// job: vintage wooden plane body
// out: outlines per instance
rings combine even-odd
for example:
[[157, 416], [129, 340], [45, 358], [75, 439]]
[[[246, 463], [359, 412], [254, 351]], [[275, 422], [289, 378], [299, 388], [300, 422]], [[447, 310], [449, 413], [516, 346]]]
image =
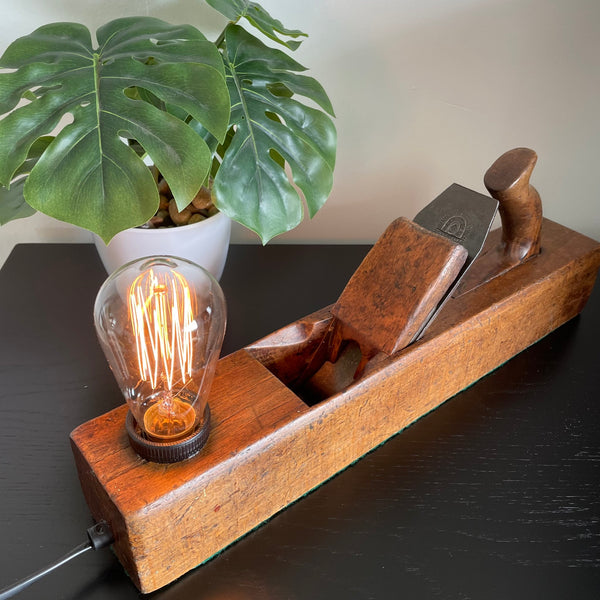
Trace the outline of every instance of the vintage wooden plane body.
[[[107, 520], [115, 534], [114, 551], [139, 589], [146, 593], [163, 586], [189, 571], [407, 426], [578, 314], [590, 295], [600, 264], [600, 244], [541, 216], [539, 198], [528, 182], [534, 159], [520, 149], [500, 158], [486, 175], [486, 186], [499, 199], [504, 228], [491, 232], [481, 255], [418, 340], [390, 352], [360, 352], [349, 369], [323, 374], [323, 363], [335, 364], [343, 358], [340, 344], [309, 374], [306, 370], [340, 318], [339, 304], [326, 307], [220, 360], [209, 400], [213, 423], [208, 443], [199, 455], [181, 463], [162, 465], [141, 460], [130, 447], [124, 425], [127, 409], [125, 405], [78, 427], [72, 434], [72, 445], [83, 490], [95, 520]], [[361, 348], [361, 333], [350, 337]]]

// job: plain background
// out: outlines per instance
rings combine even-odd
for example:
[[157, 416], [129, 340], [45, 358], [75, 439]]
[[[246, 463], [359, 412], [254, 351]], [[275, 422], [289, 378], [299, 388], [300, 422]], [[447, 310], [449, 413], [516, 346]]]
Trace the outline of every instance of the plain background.
[[[546, 216], [599, 240], [600, 215], [596, 207], [600, 183], [597, 175], [600, 145], [599, 99], [600, 95], [600, 2], [594, 0], [371, 0], [364, 2], [344, 0], [262, 0], [262, 5], [289, 28], [299, 28], [311, 35], [294, 55], [326, 87], [337, 113], [338, 157], [333, 195], [317, 216], [271, 243], [318, 243], [373, 242], [396, 216], [410, 217], [453, 182], [484, 192], [482, 180], [485, 170], [504, 151], [521, 145], [535, 149], [540, 157], [532, 181], [542, 196]], [[155, 16], [174, 23], [194, 23], [211, 39], [215, 39], [225, 20], [201, 0], [25, 0], [4, 2], [0, 27], [0, 52], [14, 39], [50, 21], [78, 21], [93, 30], [112, 18], [137, 14]], [[15, 244], [25, 242], [91, 241], [90, 233], [38, 215], [0, 227], [0, 265]], [[233, 242], [259, 242], [251, 233], [235, 226]]]

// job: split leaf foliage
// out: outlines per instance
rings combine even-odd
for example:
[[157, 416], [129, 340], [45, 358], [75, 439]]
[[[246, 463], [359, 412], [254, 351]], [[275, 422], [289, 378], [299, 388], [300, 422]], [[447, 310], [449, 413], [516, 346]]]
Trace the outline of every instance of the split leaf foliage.
[[206, 0], [231, 21], [217, 43], [209, 42], [200, 31], [189, 25], [176, 26], [147, 16], [113, 20], [96, 31], [97, 46], [85, 26], [74, 23], [53, 23], [13, 42], [0, 60], [0, 164], [0, 224], [38, 211], [96, 232], [106, 241], [123, 229], [143, 224], [156, 212], [159, 200], [156, 182], [143, 159], [147, 155], [167, 180], [180, 210], [190, 202], [203, 184], [214, 178], [213, 197], [218, 208], [258, 234], [263, 242], [296, 226], [302, 219], [304, 197], [311, 218], [324, 203], [331, 190], [336, 148], [336, 132], [331, 117], [334, 109], [319, 82], [303, 74], [306, 69], [281, 50], [268, 47], [236, 23], [243, 18], [265, 35], [289, 49], [295, 49], [303, 32], [287, 29], [257, 4], [245, 0]]

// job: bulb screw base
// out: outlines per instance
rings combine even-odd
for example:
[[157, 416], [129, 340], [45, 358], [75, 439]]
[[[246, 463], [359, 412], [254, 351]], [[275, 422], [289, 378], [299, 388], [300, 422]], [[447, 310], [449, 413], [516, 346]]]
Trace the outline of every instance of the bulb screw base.
[[205, 444], [208, 438], [210, 430], [210, 409], [207, 403], [202, 421], [187, 437], [170, 442], [165, 440], [160, 442], [151, 440], [146, 436], [131, 413], [128, 411], [125, 424], [131, 447], [141, 457], [152, 462], [161, 463], [173, 463], [188, 459], [197, 454]]

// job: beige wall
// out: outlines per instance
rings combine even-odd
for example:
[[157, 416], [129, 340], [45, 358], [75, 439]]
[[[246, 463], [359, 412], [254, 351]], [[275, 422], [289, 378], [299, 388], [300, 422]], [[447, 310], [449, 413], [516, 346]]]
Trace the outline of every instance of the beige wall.
[[[514, 146], [530, 146], [540, 154], [533, 181], [541, 194], [546, 216], [600, 240], [599, 186], [600, 132], [599, 104], [600, 96], [600, 3], [596, 0], [393, 0], [263, 0], [262, 5], [287, 25], [305, 30], [311, 35], [296, 55], [326, 87], [336, 109], [339, 144], [335, 186], [330, 200], [316, 218], [277, 240], [283, 242], [372, 242], [395, 216], [411, 216], [453, 181], [482, 192], [483, 172], [499, 154]], [[156, 16], [174, 22], [190, 22], [216, 35], [222, 20], [199, 0], [21, 0], [4, 9], [0, 27], [0, 51], [14, 38], [50, 21], [67, 20], [83, 22], [93, 29], [113, 17], [136, 14]], [[42, 217], [14, 222], [0, 229], [0, 265], [15, 243], [31, 241], [87, 241], [90, 234]], [[234, 241], [255, 240], [249, 233], [235, 229]]]

